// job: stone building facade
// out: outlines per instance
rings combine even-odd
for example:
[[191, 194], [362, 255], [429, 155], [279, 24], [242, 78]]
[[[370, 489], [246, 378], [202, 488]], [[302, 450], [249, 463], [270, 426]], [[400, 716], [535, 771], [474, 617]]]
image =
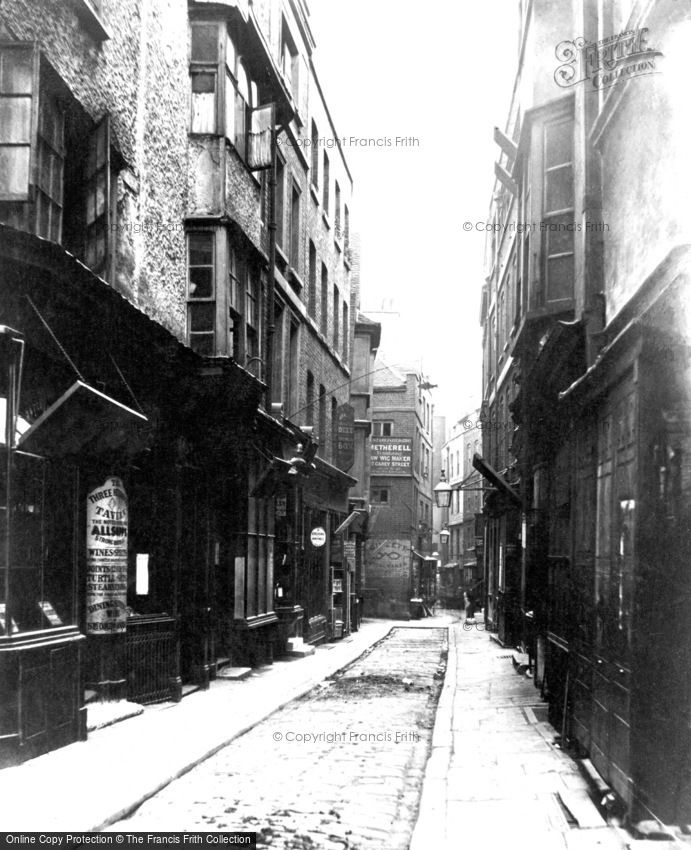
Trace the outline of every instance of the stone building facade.
[[522, 3], [520, 51], [514, 95], [506, 124], [495, 135], [500, 151], [490, 221], [497, 225], [488, 245], [489, 268], [483, 303], [485, 356], [483, 420], [490, 438], [476, 466], [488, 482], [486, 567], [489, 617], [506, 643], [522, 643], [533, 658], [536, 683], [549, 700], [551, 718], [582, 757], [589, 759], [633, 821], [648, 817], [679, 825], [689, 820], [689, 672], [690, 631], [683, 601], [689, 597], [688, 555], [689, 475], [689, 227], [683, 177], [688, 100], [678, 79], [691, 24], [687, 11], [674, 2], [597, 4], [581, 0], [561, 6], [538, 0]]
[[[334, 530], [349, 516], [350, 458], [338, 449], [339, 425], [348, 433], [347, 407], [357, 299], [351, 288], [350, 215], [352, 181], [311, 59], [315, 43], [304, 3], [199, 3], [180, 0], [75, 2], [64, 6], [9, 0], [0, 10], [0, 105], [6, 118], [0, 148], [0, 218], [3, 430], [4, 510], [0, 642], [2, 762], [15, 762], [85, 735], [86, 699], [127, 698], [144, 702], [176, 698], [208, 683], [226, 665], [266, 663], [292, 639], [322, 640], [333, 636], [334, 570], [344, 570], [344, 554]], [[99, 545], [84, 545], [85, 530], [100, 497], [110, 499], [109, 524], [92, 525]], [[311, 546], [314, 528], [324, 530], [325, 545]]]

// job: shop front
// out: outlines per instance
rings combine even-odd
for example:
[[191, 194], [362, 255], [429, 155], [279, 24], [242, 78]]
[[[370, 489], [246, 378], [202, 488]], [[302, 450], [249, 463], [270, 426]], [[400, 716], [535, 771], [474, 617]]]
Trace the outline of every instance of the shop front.
[[[237, 493], [247, 494], [250, 447], [262, 384], [229, 361], [217, 367], [197, 356], [58, 246], [2, 226], [0, 248], [3, 267], [0, 366], [0, 411], [4, 441], [1, 446], [2, 556], [0, 563], [0, 764], [14, 763], [86, 736], [86, 701], [123, 698], [142, 703], [181, 698], [184, 686], [205, 686], [213, 672], [219, 632], [213, 619], [218, 607], [235, 602], [216, 594], [217, 585], [228, 581], [240, 536], [247, 544], [247, 515], [236, 511]], [[245, 483], [235, 488], [229, 469]], [[242, 517], [230, 526], [228, 517]]]

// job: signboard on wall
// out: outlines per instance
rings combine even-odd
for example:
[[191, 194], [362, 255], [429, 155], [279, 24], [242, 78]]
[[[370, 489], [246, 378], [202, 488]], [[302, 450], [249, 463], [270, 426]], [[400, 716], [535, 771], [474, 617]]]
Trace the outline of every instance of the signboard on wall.
[[336, 439], [336, 466], [341, 470], [346, 471], [350, 470], [354, 462], [354, 408], [349, 404], [346, 403], [339, 406], [336, 411], [337, 418]]
[[373, 436], [371, 440], [371, 464], [370, 471], [372, 475], [407, 476], [412, 474], [412, 439], [408, 438], [382, 437]]
[[126, 632], [127, 608], [127, 585], [128, 511], [127, 498], [122, 482], [119, 478], [111, 477], [87, 495], [86, 564], [86, 634], [91, 635], [115, 634]]
[[326, 539], [326, 532], [324, 528], [320, 526], [316, 526], [318, 527], [313, 528], [310, 534], [310, 542], [315, 548], [319, 548], [325, 545]]

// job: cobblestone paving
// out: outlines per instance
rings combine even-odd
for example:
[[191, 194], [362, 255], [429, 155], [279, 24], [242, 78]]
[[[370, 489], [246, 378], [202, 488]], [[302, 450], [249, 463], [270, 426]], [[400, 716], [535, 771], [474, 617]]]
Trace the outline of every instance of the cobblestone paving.
[[290, 704], [145, 803], [129, 818], [112, 825], [107, 831], [256, 830], [259, 847], [290, 848], [332, 848], [355, 850], [407, 848], [417, 813], [423, 770], [428, 755], [435, 712], [446, 659], [446, 629], [435, 628], [399, 628], [345, 670], [327, 680], [307, 696]]

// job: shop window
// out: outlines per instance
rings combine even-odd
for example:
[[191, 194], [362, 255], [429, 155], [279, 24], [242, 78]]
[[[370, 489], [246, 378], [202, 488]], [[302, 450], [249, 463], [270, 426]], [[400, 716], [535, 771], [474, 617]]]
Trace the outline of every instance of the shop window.
[[[250, 497], [248, 499], [246, 599], [245, 616], [249, 618], [267, 613], [273, 609], [273, 593], [274, 589], [273, 572], [274, 548], [274, 513], [271, 500]], [[259, 477], [259, 471], [253, 463], [250, 473], [249, 480], [251, 492]]]
[[0, 475], [0, 501], [2, 505], [2, 522], [0, 526], [0, 636], [76, 624], [76, 606], [74, 596], [75, 576], [73, 572], [76, 559], [75, 542], [84, 538], [77, 536], [78, 498], [76, 469], [66, 464], [55, 464], [34, 455], [15, 452], [12, 472], [9, 535], [9, 577], [7, 573], [7, 524], [6, 449], [2, 445]]
[[190, 65], [191, 109], [190, 132], [194, 134], [206, 134], [223, 135], [230, 141], [243, 159], [247, 157], [248, 137], [251, 109], [258, 106], [258, 92], [256, 84], [250, 77], [245, 63], [237, 48], [235, 41], [223, 22], [192, 21], [191, 26], [191, 60]]

